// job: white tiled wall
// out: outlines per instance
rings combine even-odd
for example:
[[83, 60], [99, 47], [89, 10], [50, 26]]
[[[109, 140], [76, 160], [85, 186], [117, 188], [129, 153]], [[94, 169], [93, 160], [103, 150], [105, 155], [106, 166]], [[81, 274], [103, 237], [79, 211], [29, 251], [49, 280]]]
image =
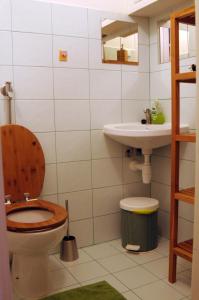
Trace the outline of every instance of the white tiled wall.
[[[103, 136], [103, 125], [109, 123], [139, 121], [143, 116], [143, 109], [149, 105], [149, 94], [151, 102], [159, 97], [168, 122], [171, 118], [171, 105], [170, 64], [158, 64], [157, 18], [150, 19], [150, 35], [148, 19], [136, 19], [139, 23], [139, 66], [127, 66], [102, 64], [101, 57], [100, 23], [103, 18], [111, 18], [132, 21], [131, 17], [77, 7], [70, 7], [27, 0], [0, 0], [0, 38], [4, 46], [0, 50], [0, 85], [9, 79], [13, 82], [15, 93], [13, 121], [26, 126], [36, 134], [42, 144], [46, 161], [46, 174], [42, 197], [48, 200], [64, 205], [64, 200], [69, 199], [71, 232], [77, 235], [80, 247], [119, 237], [119, 201], [122, 197], [148, 195], [150, 194], [150, 187], [142, 184], [140, 174], [128, 171], [128, 159], [124, 157], [122, 146]], [[170, 146], [155, 150], [152, 160], [153, 176], [151, 188], [151, 195], [160, 200], [160, 215], [159, 220], [161, 234], [168, 236], [169, 230], [170, 161]], [[195, 128], [194, 114], [195, 110], [195, 86], [183, 84], [181, 90], [181, 121], [189, 124], [191, 130]], [[184, 144], [181, 148], [181, 187], [192, 185], [194, 180], [194, 160], [195, 154], [193, 145]], [[180, 208], [180, 234], [182, 239], [192, 234], [193, 208], [183, 203]], [[66, 62], [58, 62], [58, 49], [68, 50], [69, 60]], [[181, 61], [181, 69], [185, 70], [195, 59]]]
[[[139, 121], [143, 116], [143, 108], [149, 105], [149, 44], [148, 33], [149, 23], [145, 18], [137, 19], [139, 23], [139, 66], [126, 66], [102, 64], [101, 59], [101, 19], [106, 18], [118, 19], [132, 21], [130, 17], [90, 9], [52, 4], [29, 0], [0, 0], [0, 38], [2, 47], [0, 47], [0, 85], [10, 79], [13, 83], [15, 95], [13, 120], [27, 127], [34, 132], [41, 142], [45, 154], [46, 164], [46, 174], [42, 197], [53, 202], [65, 205], [64, 200], [69, 199], [70, 219], [71, 223], [70, 228], [71, 232], [77, 236], [79, 247], [117, 238], [120, 234], [119, 200], [124, 196], [137, 195], [149, 195], [150, 187], [142, 184], [140, 175], [129, 171], [127, 167], [128, 160], [123, 157], [124, 153], [122, 146], [104, 137], [102, 129], [104, 124], [108, 123], [128, 121]], [[62, 62], [58, 61], [59, 48], [68, 51], [68, 62]]]
[[[163, 64], [159, 64], [158, 45], [158, 27], [157, 22], [166, 16], [159, 16], [150, 19], [150, 98], [152, 103], [156, 99], [160, 100], [167, 121], [171, 122], [171, 72], [170, 63]], [[164, 236], [169, 237], [169, 222], [170, 200], [171, 169], [170, 146], [157, 149], [153, 152], [152, 163], [152, 173], [151, 196], [160, 200], [160, 212], [159, 217], [160, 233]], [[182, 143], [180, 153], [181, 158], [180, 165], [180, 186], [183, 188], [193, 186], [194, 182], [195, 151], [194, 149], [195, 145], [184, 143]], [[190, 129], [195, 129], [195, 100], [196, 94], [195, 85], [181, 84], [181, 123], [185, 123], [189, 125]], [[180, 203], [179, 224], [179, 239], [182, 240], [192, 238], [193, 220], [193, 206], [182, 203]], [[181, 70], [185, 71], [191, 64], [195, 62], [195, 58], [181, 60]], [[188, 6], [193, 2], [189, 1], [185, 4]], [[170, 12], [164, 14], [169, 16]]]

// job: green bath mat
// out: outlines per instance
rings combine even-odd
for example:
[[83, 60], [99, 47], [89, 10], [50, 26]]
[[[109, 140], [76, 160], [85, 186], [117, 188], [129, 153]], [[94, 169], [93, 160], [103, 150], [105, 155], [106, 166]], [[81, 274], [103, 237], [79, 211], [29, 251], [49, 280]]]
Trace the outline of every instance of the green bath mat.
[[111, 286], [105, 281], [102, 281], [97, 283], [77, 288], [63, 292], [53, 295], [47, 297], [40, 300], [125, 300], [125, 298]]

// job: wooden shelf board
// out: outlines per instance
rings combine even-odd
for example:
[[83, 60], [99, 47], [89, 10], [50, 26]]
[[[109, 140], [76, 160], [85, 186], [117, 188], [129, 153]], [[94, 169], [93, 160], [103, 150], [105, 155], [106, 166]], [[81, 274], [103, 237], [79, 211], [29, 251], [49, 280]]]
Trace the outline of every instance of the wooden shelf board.
[[186, 134], [182, 134], [176, 135], [176, 141], [186, 142], [190, 142], [195, 143], [196, 141], [196, 134], [194, 133], [184, 133]]
[[193, 7], [186, 8], [178, 12], [175, 12], [173, 15], [173, 17], [177, 19], [180, 23], [183, 23], [191, 25], [195, 25], [195, 6], [191, 6]]
[[187, 260], [192, 261], [193, 245], [193, 240], [191, 239], [192, 240], [188, 240], [177, 244], [177, 246], [173, 249], [175, 254], [182, 257]]
[[102, 62], [108, 64], [120, 64], [133, 65], [137, 65], [135, 66], [139, 65], [139, 62], [124, 61], [114, 60], [107, 60], [103, 59]]
[[195, 196], [195, 189], [196, 188], [192, 187], [190, 188], [189, 188], [181, 190], [180, 191], [175, 193], [175, 199], [180, 200], [181, 200], [190, 204], [194, 204]]
[[196, 24], [195, 20], [195, 16], [189, 15], [191, 16], [184, 17], [180, 19], [179, 18], [180, 23], [182, 23], [190, 25], [195, 25]]
[[196, 83], [196, 73], [194, 70], [194, 72], [178, 73], [175, 74], [175, 77], [176, 81], [180, 82], [189, 83]]

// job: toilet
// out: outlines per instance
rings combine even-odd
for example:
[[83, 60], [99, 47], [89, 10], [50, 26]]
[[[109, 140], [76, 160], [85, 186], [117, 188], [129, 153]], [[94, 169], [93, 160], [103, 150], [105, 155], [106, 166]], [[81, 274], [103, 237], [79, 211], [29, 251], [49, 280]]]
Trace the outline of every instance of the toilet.
[[26, 128], [21, 125], [5, 125], [0, 127], [1, 131], [2, 149], [4, 180], [4, 188], [6, 203], [7, 227], [7, 231], [9, 250], [13, 257], [11, 271], [14, 289], [17, 295], [22, 298], [29, 299], [37, 299], [48, 294], [49, 284], [48, 278], [49, 274], [49, 251], [57, 246], [61, 241], [66, 232], [67, 211], [63, 207], [45, 200], [39, 199], [43, 186], [45, 173], [45, 161], [42, 148], [38, 140], [34, 134]]

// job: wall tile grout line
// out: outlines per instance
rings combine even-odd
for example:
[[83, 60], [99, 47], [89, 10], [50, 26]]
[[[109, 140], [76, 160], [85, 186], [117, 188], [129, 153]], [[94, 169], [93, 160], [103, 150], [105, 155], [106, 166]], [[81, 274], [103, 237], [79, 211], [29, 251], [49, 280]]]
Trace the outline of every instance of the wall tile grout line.
[[57, 203], [59, 203], [58, 194], [58, 184], [59, 186], [58, 177], [58, 172], [57, 155], [57, 150], [56, 133], [56, 114], [55, 99], [54, 82], [54, 74], [53, 61], [54, 45], [52, 31], [53, 33], [53, 28], [52, 11], [52, 4], [50, 4], [51, 18], [51, 35], [52, 51], [52, 76], [53, 92], [53, 96], [54, 114], [54, 129], [55, 145], [54, 144], [55, 150], [56, 168], [56, 189], [57, 189], [56, 193], [57, 199]]
[[[12, 2], [13, 1], [9, 0], [11, 13], [11, 30], [9, 31], [11, 34], [11, 40], [12, 56], [12, 66], [11, 64], [12, 70], [12, 77], [13, 83], [12, 81], [13, 89], [14, 90], [15, 83], [14, 72], [14, 67], [13, 62], [14, 64], [14, 59], [13, 54], [14, 56], [13, 40], [13, 34], [12, 29], [13, 25], [12, 22], [13, 24], [12, 17], [12, 10], [13, 12]], [[16, 102], [15, 93], [13, 99], [12, 97], [12, 102], [10, 102], [14, 104], [12, 105], [11, 106], [11, 123], [16, 123]]]
[[[88, 81], [89, 99], [89, 108], [90, 126], [90, 143], [91, 161], [91, 184], [92, 202], [92, 243], [94, 243], [95, 237], [95, 230], [94, 217], [94, 213], [93, 190], [93, 179], [92, 162], [93, 157], [92, 159], [93, 154], [92, 149], [92, 129], [91, 131], [92, 126], [92, 122], [91, 105], [91, 82], [90, 65], [90, 50], [89, 35], [89, 31], [88, 34], [88, 41], [87, 39], [88, 47], [87, 57], [88, 59]], [[89, 22], [88, 9], [86, 10], [87, 18], [87, 22], [88, 32], [89, 30]]]

